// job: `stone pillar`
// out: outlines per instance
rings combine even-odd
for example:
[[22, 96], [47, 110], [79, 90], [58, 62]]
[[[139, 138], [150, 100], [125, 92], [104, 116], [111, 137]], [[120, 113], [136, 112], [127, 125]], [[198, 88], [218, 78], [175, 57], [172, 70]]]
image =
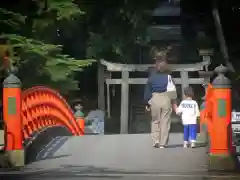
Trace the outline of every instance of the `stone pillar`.
[[128, 134], [128, 122], [129, 114], [128, 116], [129, 110], [129, 86], [128, 81], [129, 77], [129, 73], [128, 71], [124, 71], [122, 72], [122, 76], [121, 93], [121, 109], [120, 126], [120, 134]]
[[[207, 61], [211, 62], [211, 58], [213, 54], [213, 49], [199, 49], [198, 52], [199, 50], [199, 55], [202, 59], [202, 61]], [[207, 68], [209, 67], [206, 67], [207, 72], [209, 70]]]
[[3, 85], [3, 117], [5, 125], [5, 149], [10, 162], [14, 167], [24, 166], [25, 162], [24, 161], [24, 152], [23, 141], [22, 120], [20, 115], [21, 111], [21, 83], [19, 79], [13, 74], [12, 73], [4, 80]]
[[215, 69], [215, 73], [219, 75], [213, 80], [212, 85], [213, 88], [212, 93], [212, 116], [211, 127], [209, 132], [210, 136], [210, 140], [209, 161], [209, 170], [234, 170], [236, 166], [235, 161], [232, 156], [233, 151], [232, 146], [232, 140], [231, 117], [232, 106], [231, 99], [231, 83], [229, 79], [224, 75], [227, 71], [227, 67], [221, 65]]
[[181, 83], [182, 92], [182, 99], [184, 99], [184, 88], [188, 87], [189, 86], [188, 77], [188, 72], [186, 71], [182, 71], [180, 72], [181, 78], [182, 83], [181, 81], [182, 85]]

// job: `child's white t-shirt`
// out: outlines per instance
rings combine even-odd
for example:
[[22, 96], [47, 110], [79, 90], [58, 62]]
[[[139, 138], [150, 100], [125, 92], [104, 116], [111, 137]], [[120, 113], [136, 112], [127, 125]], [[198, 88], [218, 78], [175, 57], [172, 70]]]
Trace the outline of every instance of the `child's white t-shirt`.
[[196, 101], [191, 99], [188, 99], [181, 101], [180, 105], [178, 107], [176, 112], [177, 114], [181, 114], [182, 122], [184, 125], [191, 124], [197, 124], [197, 117], [201, 116], [200, 115], [199, 109], [198, 105]]

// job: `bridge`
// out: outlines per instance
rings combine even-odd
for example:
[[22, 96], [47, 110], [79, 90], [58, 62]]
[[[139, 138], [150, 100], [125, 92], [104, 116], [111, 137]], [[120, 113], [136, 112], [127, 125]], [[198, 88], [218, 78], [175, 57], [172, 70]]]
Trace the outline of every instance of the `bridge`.
[[[124, 180], [128, 180], [134, 177], [141, 179], [181, 179], [200, 179], [204, 178], [209, 179], [224, 178], [228, 179], [240, 178], [237, 174], [228, 174], [227, 172], [237, 170], [237, 161], [232, 144], [231, 132], [229, 133], [231, 117], [231, 105], [229, 81], [224, 75], [225, 69], [222, 65], [215, 70], [219, 74], [215, 79], [212, 84], [209, 84], [206, 96], [206, 102], [201, 112], [201, 131], [198, 138], [198, 147], [193, 149], [191, 148], [182, 148], [182, 133], [171, 133], [168, 147], [164, 149], [160, 149], [152, 148], [149, 134], [92, 135], [84, 134], [84, 130], [80, 116], [75, 117], [73, 112], [70, 107], [64, 99], [58, 92], [46, 87], [33, 87], [22, 92], [20, 86], [20, 81], [15, 75], [11, 74], [5, 79], [4, 84], [3, 94], [5, 133], [5, 141], [4, 152], [10, 165], [19, 168], [9, 171], [5, 170], [0, 173], [0, 177], [8, 178], [12, 180], [24, 177], [26, 179], [61, 179], [65, 178], [72, 179], [111, 179], [120, 178]], [[206, 147], [206, 136], [210, 140]], [[221, 107], [219, 107], [219, 97], [221, 101]], [[218, 171], [217, 175], [214, 170]]]

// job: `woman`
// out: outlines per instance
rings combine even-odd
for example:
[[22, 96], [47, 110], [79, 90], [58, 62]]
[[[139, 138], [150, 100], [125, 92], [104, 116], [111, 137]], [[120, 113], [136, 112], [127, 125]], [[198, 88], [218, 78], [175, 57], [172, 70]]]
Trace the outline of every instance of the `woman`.
[[151, 112], [152, 119], [151, 126], [151, 133], [153, 141], [153, 147], [158, 148], [162, 148], [166, 147], [168, 141], [170, 128], [171, 123], [170, 118], [172, 111], [172, 105], [171, 100], [176, 99], [177, 97], [176, 89], [171, 76], [168, 70], [167, 61], [167, 56], [168, 50], [155, 53], [154, 57], [155, 63], [155, 70], [151, 74], [148, 79], [146, 86], [145, 85], [144, 99], [146, 103], [146, 110]]

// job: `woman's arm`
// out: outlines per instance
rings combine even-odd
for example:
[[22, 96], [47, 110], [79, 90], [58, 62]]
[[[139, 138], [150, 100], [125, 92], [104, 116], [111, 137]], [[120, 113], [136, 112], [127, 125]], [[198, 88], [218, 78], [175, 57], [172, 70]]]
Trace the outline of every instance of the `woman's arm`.
[[175, 113], [177, 112], [177, 108], [178, 108], [176, 103], [173, 103], [172, 106]]
[[152, 96], [151, 87], [150, 78], [148, 78], [148, 80], [145, 86], [144, 95], [144, 101], [147, 106], [149, 106], [149, 103], [148, 103]]
[[198, 103], [196, 101], [195, 108], [196, 116], [199, 117], [200, 117], [200, 113]]

